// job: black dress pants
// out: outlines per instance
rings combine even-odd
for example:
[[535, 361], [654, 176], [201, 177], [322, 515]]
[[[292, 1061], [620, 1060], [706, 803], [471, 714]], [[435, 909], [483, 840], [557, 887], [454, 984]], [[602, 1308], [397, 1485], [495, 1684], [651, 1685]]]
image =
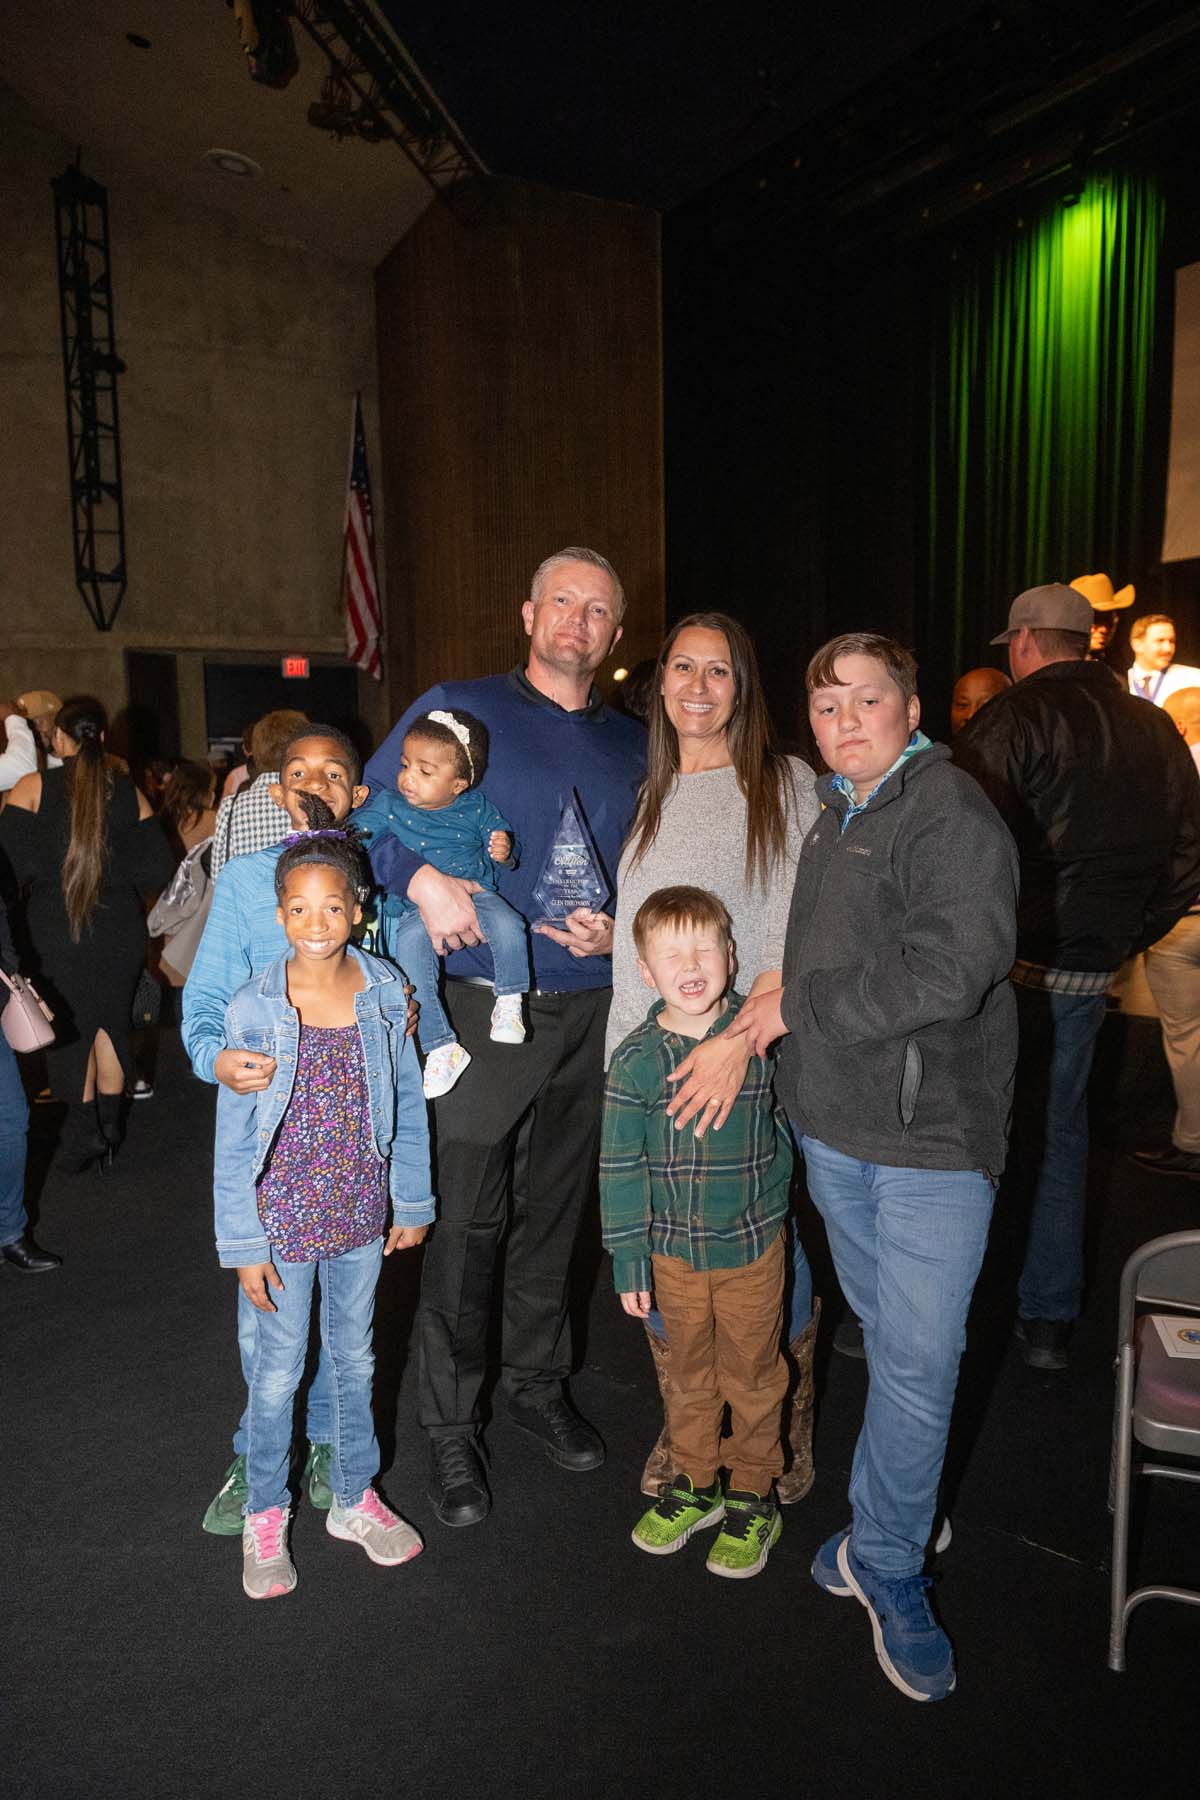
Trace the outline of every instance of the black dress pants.
[[596, 1182], [603, 1089], [603, 1049], [611, 989], [528, 996], [530, 1031], [523, 1046], [493, 1044], [489, 1037], [492, 988], [447, 980], [445, 1005], [458, 1037], [474, 1059], [452, 1091], [434, 1103], [435, 1179], [439, 1215], [425, 1248], [418, 1322], [420, 1424], [435, 1436], [472, 1432], [478, 1421], [496, 1258], [507, 1228], [503, 1295], [502, 1366], [506, 1394], [531, 1402], [559, 1396], [572, 1364], [567, 1302], [569, 1269], [583, 1207]]

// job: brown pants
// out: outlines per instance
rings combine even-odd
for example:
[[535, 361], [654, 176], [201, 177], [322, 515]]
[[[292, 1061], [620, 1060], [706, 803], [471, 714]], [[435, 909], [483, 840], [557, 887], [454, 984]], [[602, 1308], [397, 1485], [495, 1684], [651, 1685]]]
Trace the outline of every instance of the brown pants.
[[[672, 1378], [666, 1408], [675, 1473], [686, 1473], [697, 1487], [710, 1485], [722, 1460], [729, 1466], [732, 1488], [766, 1494], [783, 1467], [781, 1448], [781, 1409], [789, 1381], [781, 1350], [784, 1269], [783, 1231], [757, 1261], [739, 1268], [694, 1271], [680, 1257], [652, 1256], [655, 1298], [665, 1322]], [[720, 1433], [725, 1402], [731, 1412], [731, 1435], [721, 1452]]]

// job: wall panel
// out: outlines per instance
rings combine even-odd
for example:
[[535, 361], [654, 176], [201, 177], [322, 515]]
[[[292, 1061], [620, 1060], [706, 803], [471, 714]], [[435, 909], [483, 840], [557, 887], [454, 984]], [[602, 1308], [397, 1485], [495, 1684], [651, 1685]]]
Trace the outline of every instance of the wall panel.
[[497, 182], [498, 214], [487, 226], [464, 227], [442, 207], [432, 207], [377, 271], [377, 328], [387, 525], [389, 671], [393, 698], [400, 706], [437, 679], [473, 677], [509, 668], [522, 652], [519, 610], [532, 571], [545, 555], [567, 543], [587, 543], [612, 558], [630, 600], [618, 661], [631, 665], [659, 648], [664, 609], [663, 568], [659, 223], [654, 213], [514, 182]]

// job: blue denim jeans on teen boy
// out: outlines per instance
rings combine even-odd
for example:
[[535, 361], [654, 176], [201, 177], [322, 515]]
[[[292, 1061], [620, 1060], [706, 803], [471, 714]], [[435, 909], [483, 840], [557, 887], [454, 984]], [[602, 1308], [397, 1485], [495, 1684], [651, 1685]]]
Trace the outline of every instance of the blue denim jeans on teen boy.
[[24, 1233], [28, 1222], [24, 1202], [24, 1192], [28, 1109], [15, 1054], [6, 1040], [0, 1035], [0, 1248], [15, 1243]]
[[1106, 996], [1065, 994], [1013, 984], [1018, 1006], [1019, 1051], [1013, 1125], [1022, 1179], [1031, 1193], [1029, 1232], [1018, 1292], [1018, 1310], [1021, 1318], [1069, 1321], [1078, 1317], [1082, 1305], [1084, 1236], [1089, 1138], [1087, 1092], [1096, 1041], [1106, 1012]]
[[370, 1406], [374, 1363], [372, 1336], [375, 1296], [381, 1264], [383, 1239], [379, 1237], [336, 1258], [312, 1263], [288, 1263], [277, 1257], [273, 1261], [284, 1287], [267, 1289], [276, 1311], [259, 1313], [247, 1409], [247, 1510], [252, 1513], [291, 1504], [288, 1487], [294, 1404], [307, 1353], [314, 1282], [319, 1277], [321, 1338], [330, 1368], [332, 1392], [330, 1435], [332, 1446], [331, 1484], [338, 1505], [355, 1505], [378, 1474], [378, 1448]]
[[934, 1515], [970, 1302], [986, 1245], [994, 1197], [993, 1183], [984, 1172], [905, 1169], [858, 1161], [806, 1136], [800, 1140], [809, 1194], [824, 1219], [836, 1270], [846, 1301], [862, 1322], [869, 1377], [864, 1420], [854, 1454], [849, 1491], [853, 1514], [852, 1543], [856, 1556], [869, 1569], [891, 1580], [921, 1572]]
[[[384, 930], [387, 953], [412, 983], [420, 1008], [418, 1035], [423, 1054], [455, 1041], [455, 1034], [439, 998], [442, 960], [436, 953], [418, 912], [385, 912]], [[530, 987], [530, 954], [526, 921], [496, 893], [486, 890], [471, 896], [492, 957], [494, 991], [497, 996], [525, 993]]]

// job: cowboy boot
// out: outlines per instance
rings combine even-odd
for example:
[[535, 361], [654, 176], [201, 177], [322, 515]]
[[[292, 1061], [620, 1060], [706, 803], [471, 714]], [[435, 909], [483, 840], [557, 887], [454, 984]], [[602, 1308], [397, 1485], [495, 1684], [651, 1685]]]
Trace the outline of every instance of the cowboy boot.
[[665, 1415], [668, 1396], [671, 1390], [670, 1350], [666, 1339], [646, 1326], [645, 1331], [650, 1347], [664, 1410], [664, 1422], [657, 1440], [647, 1460], [641, 1477], [640, 1488], [647, 1497], [657, 1500], [675, 1473], [668, 1426]]
[[775, 1489], [778, 1502], [785, 1505], [797, 1502], [809, 1493], [815, 1478], [812, 1451], [814, 1392], [813, 1358], [821, 1313], [821, 1300], [814, 1295], [812, 1316], [803, 1329], [788, 1345], [788, 1356], [794, 1370], [793, 1383], [784, 1406], [783, 1434], [787, 1467], [784, 1474], [776, 1480]]

